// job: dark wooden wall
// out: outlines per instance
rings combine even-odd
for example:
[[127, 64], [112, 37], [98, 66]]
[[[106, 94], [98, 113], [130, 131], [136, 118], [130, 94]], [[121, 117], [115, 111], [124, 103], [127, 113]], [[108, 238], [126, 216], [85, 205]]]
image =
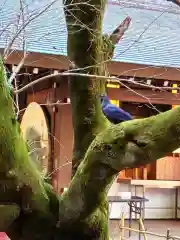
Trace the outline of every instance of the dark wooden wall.
[[[43, 109], [47, 117], [49, 125], [50, 138], [51, 146], [51, 152], [49, 162], [49, 171], [52, 175], [52, 182], [55, 189], [59, 192], [61, 191], [61, 188], [68, 187], [71, 177], [71, 164], [73, 145], [73, 132], [71, 114], [71, 105], [66, 101], [69, 96], [68, 91], [68, 83], [67, 78], [63, 77], [52, 81], [44, 87], [28, 90], [26, 94], [23, 95], [25, 103], [23, 106], [27, 105], [32, 102], [36, 102], [43, 105]], [[171, 170], [171, 174], [168, 169], [179, 169], [180, 163], [180, 159], [176, 159], [172, 157], [164, 160], [162, 159], [147, 166], [147, 179], [157, 179], [180, 180], [180, 173], [175, 170]], [[122, 102], [122, 107], [126, 110], [130, 112], [134, 115], [138, 117], [147, 117], [153, 114], [156, 114], [153, 109], [149, 108], [145, 102], [138, 103], [129, 98], [127, 102], [125, 97], [126, 102], [122, 101], [124, 99], [119, 99], [119, 95], [117, 89], [109, 89], [109, 95], [111, 99], [118, 99]], [[167, 110], [171, 107], [166, 105], [162, 108], [161, 105], [155, 105], [163, 111]], [[128, 170], [127, 173], [128, 177], [134, 178], [134, 174], [133, 170]], [[143, 178], [143, 168], [139, 168], [139, 179]]]
[[[54, 84], [50, 87], [43, 90], [33, 91], [27, 91], [26, 105], [30, 104], [31, 102], [35, 102], [41, 105], [47, 119], [49, 128], [50, 152], [49, 164], [48, 168], [52, 178], [52, 183], [54, 187], [57, 191], [61, 191], [61, 188], [67, 187], [70, 181], [71, 175], [71, 165], [73, 142], [73, 134], [71, 116], [71, 105], [68, 103], [66, 103], [67, 95], [67, 84], [63, 81], [58, 84]], [[53, 104], [59, 101], [59, 104]]]

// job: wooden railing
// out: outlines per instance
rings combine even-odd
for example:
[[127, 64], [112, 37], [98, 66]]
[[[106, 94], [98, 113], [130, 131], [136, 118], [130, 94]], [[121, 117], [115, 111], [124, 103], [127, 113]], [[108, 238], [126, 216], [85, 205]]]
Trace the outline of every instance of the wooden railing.
[[180, 237], [178, 236], [172, 236], [170, 232], [170, 229], [168, 229], [166, 230], [166, 234], [161, 234], [153, 232], [150, 232], [146, 230], [143, 222], [141, 218], [139, 219], [141, 228], [141, 230], [132, 228], [126, 227], [124, 223], [125, 223], [124, 218], [124, 214], [123, 212], [121, 216], [120, 227], [119, 225], [120, 231], [120, 238], [118, 239], [123, 240], [128, 240], [128, 238], [125, 238], [125, 231], [129, 231], [138, 233], [142, 235], [144, 239], [144, 240], [148, 240], [148, 235], [154, 236], [155, 237], [162, 238], [166, 240], [180, 240]]

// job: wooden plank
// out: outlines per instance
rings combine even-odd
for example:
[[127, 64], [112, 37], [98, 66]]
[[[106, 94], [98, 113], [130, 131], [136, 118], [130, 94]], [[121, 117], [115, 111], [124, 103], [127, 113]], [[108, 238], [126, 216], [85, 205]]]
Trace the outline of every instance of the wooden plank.
[[141, 232], [142, 231], [144, 232], [142, 233], [144, 237], [144, 240], [148, 240], [145, 227], [144, 228], [144, 224], [141, 218], [139, 220], [141, 228]]
[[162, 92], [157, 91], [153, 91], [150, 89], [138, 89], [131, 91], [125, 88], [115, 89], [110, 89], [109, 87], [108, 91], [108, 95], [110, 98], [111, 99], [119, 100], [123, 102], [133, 102], [146, 103], [157, 104], [176, 105], [180, 104], [180, 93], [176, 94], [172, 94], [171, 92], [164, 91]]
[[121, 218], [120, 226], [122, 227], [121, 230], [120, 235], [120, 239], [118, 240], [124, 240], [124, 236], [125, 232], [123, 228], [124, 228], [125, 224], [124, 218], [125, 219], [124, 213], [122, 213]]
[[133, 171], [133, 179], [139, 179], [139, 168], [134, 168]]
[[132, 185], [143, 186], [151, 188], [175, 188], [180, 186], [180, 181], [174, 181], [158, 180], [141, 180], [125, 179], [118, 179], [117, 182], [122, 183], [130, 184]]
[[147, 166], [145, 167], [143, 167], [143, 179], [146, 180], [147, 180]]

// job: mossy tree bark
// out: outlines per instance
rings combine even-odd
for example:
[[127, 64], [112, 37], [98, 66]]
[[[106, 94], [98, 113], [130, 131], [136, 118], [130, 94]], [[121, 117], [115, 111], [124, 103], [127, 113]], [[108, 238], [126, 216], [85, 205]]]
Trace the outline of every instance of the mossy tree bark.
[[[73, 71], [93, 74], [98, 75], [103, 73], [102, 64], [96, 64], [102, 62], [102, 37], [101, 33], [103, 12], [105, 7], [105, 1], [82, 1], [80, 5], [78, 1], [73, 1], [69, 0], [64, 2], [66, 19], [68, 26], [68, 55], [71, 62], [72, 60], [71, 68], [75, 70]], [[71, 98], [74, 132], [74, 143], [73, 174], [74, 174], [88, 147], [94, 138], [106, 125], [106, 121], [101, 112], [101, 108], [99, 100], [99, 94], [105, 92], [105, 86], [101, 81], [86, 77], [77, 77], [75, 76], [70, 79], [69, 83]]]
[[[102, 21], [106, 4], [106, 0], [100, 0], [82, 1], [80, 5], [79, 1], [64, 0], [66, 23], [67, 21], [68, 39], [68, 55], [71, 62], [70, 67], [73, 72], [104, 76], [109, 74], [106, 67], [107, 62], [111, 60], [114, 52], [115, 45], [120, 39], [129, 26], [131, 19], [128, 17], [114, 30], [110, 36], [106, 35], [102, 35]], [[104, 80], [87, 77], [71, 76], [69, 80], [69, 84], [72, 109], [72, 117], [74, 129], [74, 148], [72, 164], [73, 176], [75, 173], [80, 163], [83, 159], [88, 147], [97, 134], [107, 127], [108, 127], [109, 123], [102, 113], [99, 99], [101, 94], [106, 93], [105, 84]]]
[[[108, 239], [108, 215], [107, 192], [118, 172], [126, 168], [133, 167], [149, 163], [163, 156], [168, 152], [180, 146], [180, 108], [175, 109], [149, 118], [125, 122], [118, 125], [112, 125], [105, 119], [101, 111], [99, 98], [99, 94], [105, 92], [104, 82], [87, 77], [73, 77], [69, 78], [71, 97], [75, 140], [74, 149], [74, 176], [67, 191], [59, 198], [48, 184], [42, 178], [36, 167], [29, 158], [27, 148], [21, 136], [19, 125], [16, 121], [11, 94], [11, 89], [8, 85], [2, 61], [0, 67], [0, 170], [0, 204], [1, 212], [0, 231], [6, 231], [12, 240], [48, 240], [57, 239], [66, 240], [75, 239], [104, 240]], [[101, 35], [102, 19], [106, 2], [102, 0], [92, 0], [82, 2], [78, 0], [66, 0], [64, 4], [68, 30], [68, 51], [69, 57], [72, 62], [73, 71], [77, 71], [94, 74], [107, 74], [106, 68], [102, 61], [112, 57], [114, 45], [122, 32], [116, 36], [116, 29], [113, 36], [107, 37]]]
[[[48, 224], [47, 228], [52, 229], [53, 222], [57, 222], [58, 210], [58, 201], [50, 186], [41, 179], [41, 176], [33, 162], [29, 159], [27, 146], [21, 135], [19, 123], [16, 120], [15, 112], [13, 107], [12, 90], [8, 85], [4, 68], [2, 61], [0, 63], [0, 151], [0, 200], [1, 212], [3, 212], [1, 221], [0, 230], [7, 232], [11, 239], [40, 239], [33, 236], [40, 234], [46, 238], [43, 233], [46, 231], [37, 225], [41, 223]], [[46, 234], [48, 236], [47, 231]]]

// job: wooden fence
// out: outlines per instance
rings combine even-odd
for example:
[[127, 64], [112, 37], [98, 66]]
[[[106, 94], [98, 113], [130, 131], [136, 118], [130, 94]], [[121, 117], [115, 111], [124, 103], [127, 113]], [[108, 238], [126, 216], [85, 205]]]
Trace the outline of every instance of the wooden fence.
[[154, 236], [155, 237], [159, 237], [166, 240], [180, 240], [180, 237], [176, 236], [172, 236], [170, 232], [170, 229], [167, 229], [166, 234], [160, 234], [152, 232], [147, 231], [144, 226], [143, 222], [141, 218], [139, 219], [140, 223], [141, 230], [136, 229], [127, 227], [125, 225], [124, 217], [124, 213], [122, 213], [121, 217], [120, 228], [121, 232], [120, 230], [120, 236], [119, 240], [128, 240], [128, 238], [125, 238], [125, 231], [129, 231], [139, 233], [143, 236], [144, 240], [148, 240], [148, 235]]

